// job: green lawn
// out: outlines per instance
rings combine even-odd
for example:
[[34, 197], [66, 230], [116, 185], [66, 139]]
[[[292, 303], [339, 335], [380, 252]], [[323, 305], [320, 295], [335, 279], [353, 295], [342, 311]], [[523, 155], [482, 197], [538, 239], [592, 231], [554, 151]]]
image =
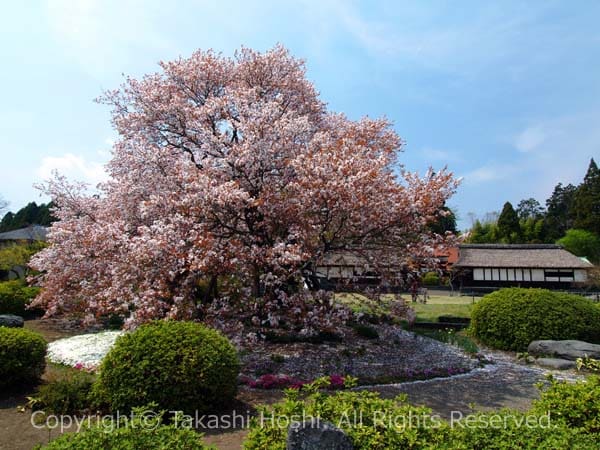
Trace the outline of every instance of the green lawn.
[[[473, 304], [473, 297], [445, 296], [447, 295], [431, 295], [426, 304], [418, 303], [412, 303], [410, 300], [410, 293], [403, 296], [409, 304], [414, 308], [417, 314], [417, 321], [437, 321], [439, 316], [446, 315], [469, 318]], [[376, 315], [389, 312], [389, 302], [393, 296], [383, 296], [382, 301], [378, 303], [374, 302], [359, 294], [347, 293], [338, 293], [335, 298], [342, 303], [348, 305], [353, 311], [367, 313]], [[475, 302], [479, 299], [475, 297]]]
[[[432, 295], [426, 304], [414, 303], [412, 305], [417, 313], [417, 321], [437, 321], [439, 316], [448, 315], [458, 317], [470, 318], [473, 304], [473, 297], [443, 296]], [[479, 299], [475, 298], [475, 302]]]

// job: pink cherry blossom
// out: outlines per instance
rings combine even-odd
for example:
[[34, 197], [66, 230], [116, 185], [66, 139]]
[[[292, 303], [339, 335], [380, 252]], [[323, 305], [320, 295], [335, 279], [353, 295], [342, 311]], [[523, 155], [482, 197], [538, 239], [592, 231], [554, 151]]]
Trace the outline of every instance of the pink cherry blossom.
[[43, 187], [58, 205], [54, 213], [59, 219], [48, 232], [51, 245], [33, 258], [32, 266], [42, 273], [43, 290], [33, 304], [47, 309], [47, 315], [81, 313], [91, 320], [113, 312], [128, 317], [129, 327], [157, 318], [205, 320], [220, 326], [241, 329], [240, 320], [271, 327], [291, 323], [305, 331], [333, 326], [345, 317], [328, 294], [304, 292], [303, 280], [328, 252], [340, 250], [359, 253], [375, 267], [382, 261], [405, 261], [411, 258], [431, 258], [436, 247], [445, 245], [445, 236], [430, 235], [427, 228], [458, 184], [446, 169], [421, 175], [405, 171], [398, 159], [403, 144], [388, 120], [366, 118], [356, 121], [328, 111], [312, 83], [307, 80], [303, 61], [293, 58], [284, 47], [279, 46], [262, 54], [243, 47], [232, 59], [210, 51], [197, 51], [190, 57], [160, 64], [161, 71], [139, 79], [127, 78], [121, 88], [107, 93], [99, 100], [113, 107], [112, 123], [120, 136], [107, 167], [111, 179], [98, 187], [101, 195], [89, 196], [84, 185], [70, 183], [59, 175]]

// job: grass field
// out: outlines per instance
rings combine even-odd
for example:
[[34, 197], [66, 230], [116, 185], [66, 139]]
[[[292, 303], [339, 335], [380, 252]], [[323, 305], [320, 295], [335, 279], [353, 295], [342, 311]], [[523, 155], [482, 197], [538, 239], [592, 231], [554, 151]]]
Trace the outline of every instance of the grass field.
[[[473, 297], [468, 297], [431, 295], [426, 304], [418, 303], [411, 303], [417, 314], [417, 321], [437, 321], [440, 316], [448, 315], [458, 317], [470, 318], [473, 305]], [[475, 301], [479, 300], [475, 297]]]
[[[447, 315], [468, 318], [470, 317], [473, 304], [473, 297], [467, 297], [439, 295], [431, 295], [426, 304], [418, 303], [411, 303], [409, 293], [404, 296], [407, 301], [415, 310], [417, 314], [417, 321], [437, 321], [440, 316]], [[349, 306], [353, 311], [367, 313], [376, 315], [389, 312], [389, 303], [393, 296], [383, 296], [381, 302], [374, 302], [359, 294], [349, 293], [337, 293], [335, 299]], [[475, 303], [478, 299], [479, 298], [475, 298]]]

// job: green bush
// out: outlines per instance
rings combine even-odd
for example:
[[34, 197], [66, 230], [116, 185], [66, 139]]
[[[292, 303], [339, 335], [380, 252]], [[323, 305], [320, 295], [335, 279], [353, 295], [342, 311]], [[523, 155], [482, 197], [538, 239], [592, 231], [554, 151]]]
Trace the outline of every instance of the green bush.
[[27, 329], [0, 327], [0, 388], [21, 385], [36, 382], [40, 378], [44, 371], [45, 367], [46, 342], [42, 336]]
[[569, 428], [597, 434], [600, 442], [600, 376], [592, 375], [585, 380], [572, 383], [551, 379], [550, 387], [544, 388], [540, 399], [534, 402], [533, 411], [539, 414], [545, 414], [549, 411], [553, 418], [559, 418], [564, 420]]
[[[463, 425], [455, 424], [445, 435], [442, 441], [426, 448], [450, 450], [460, 449], [465, 450], [543, 450], [570, 449], [589, 450], [598, 448], [598, 436], [572, 429], [563, 422], [555, 419], [552, 415], [537, 416], [531, 412], [527, 413], [509, 410], [503, 410], [496, 412], [476, 413], [466, 419]], [[467, 426], [468, 421], [472, 421], [475, 426]], [[529, 419], [531, 424], [527, 425]]]
[[[282, 402], [269, 406], [261, 407], [260, 415], [262, 419], [252, 419], [249, 435], [244, 443], [245, 450], [285, 450], [286, 446], [287, 427], [278, 426], [278, 423], [286, 423], [285, 418], [296, 417], [320, 417], [321, 420], [330, 422], [344, 430], [353, 442], [355, 449], [378, 449], [425, 448], [428, 443], [436, 442], [443, 423], [436, 425], [435, 420], [430, 417], [430, 410], [423, 407], [414, 407], [407, 404], [404, 396], [393, 399], [381, 399], [378, 393], [363, 391], [356, 392], [340, 391], [332, 395], [321, 393], [314, 393], [304, 400], [300, 400], [298, 390], [286, 391], [286, 399]], [[392, 426], [379, 425], [376, 420], [384, 418], [393, 420], [397, 417], [411, 417], [422, 419], [419, 426], [401, 431]], [[362, 417], [362, 423], [354, 425], [354, 417]]]
[[435, 272], [428, 272], [423, 276], [422, 283], [427, 286], [439, 286], [440, 284], [440, 279], [439, 275]]
[[484, 343], [492, 347], [505, 350], [524, 351], [532, 340], [548, 339], [554, 340], [577, 339], [594, 343], [600, 342], [600, 309], [596, 307], [592, 301], [579, 296], [539, 289], [508, 288], [494, 292], [483, 297], [472, 309], [470, 332]]
[[39, 288], [26, 286], [24, 282], [20, 280], [12, 280], [14, 281], [0, 282], [0, 314], [12, 314], [24, 317], [31, 317], [42, 314], [44, 312], [38, 309], [29, 310], [27, 307], [31, 301], [39, 292]]
[[286, 391], [286, 398], [282, 402], [269, 406], [262, 407], [260, 419], [256, 418], [251, 421], [250, 431], [244, 445], [245, 450], [285, 450], [290, 417], [308, 420], [312, 417], [329, 422], [340, 428], [348, 435], [356, 450], [421, 449], [471, 450], [492, 449], [519, 450], [556, 449], [569, 448], [586, 449], [597, 448], [598, 434], [589, 433], [585, 427], [572, 428], [571, 423], [560, 418], [554, 419], [553, 411], [549, 418], [544, 408], [526, 413], [508, 410], [467, 416], [465, 420], [451, 424], [432, 414], [429, 408], [407, 405], [405, 395], [392, 399], [381, 399], [378, 393], [364, 391], [354, 392], [343, 391], [330, 395], [320, 392], [309, 384], [307, 388], [308, 397], [302, 398], [302, 391]]
[[35, 396], [30, 399], [30, 406], [35, 410], [43, 410], [49, 413], [60, 415], [73, 415], [78, 414], [90, 408], [91, 404], [91, 398], [90, 394], [94, 378], [93, 375], [84, 371], [69, 370], [58, 378], [41, 385], [38, 388]]
[[65, 433], [44, 447], [36, 447], [48, 450], [103, 450], [107, 449], [116, 450], [203, 450], [214, 449], [214, 447], [205, 446], [202, 442], [202, 436], [191, 429], [182, 427], [178, 427], [174, 424], [166, 425], [162, 423], [162, 416], [151, 417], [144, 413], [148, 411], [155, 411], [154, 405], [135, 409], [135, 414], [131, 420], [126, 417], [119, 417], [119, 427], [112, 428], [112, 423], [108, 422], [101, 426], [90, 428], [78, 433]]
[[174, 410], [207, 412], [230, 401], [236, 393], [239, 365], [236, 350], [224, 336], [199, 324], [190, 322], [156, 321], [139, 327], [136, 331], [120, 336], [101, 364], [99, 374], [93, 388], [95, 399], [104, 400], [112, 411], [129, 411], [133, 407], [150, 402], [156, 402], [159, 407], [170, 411]]

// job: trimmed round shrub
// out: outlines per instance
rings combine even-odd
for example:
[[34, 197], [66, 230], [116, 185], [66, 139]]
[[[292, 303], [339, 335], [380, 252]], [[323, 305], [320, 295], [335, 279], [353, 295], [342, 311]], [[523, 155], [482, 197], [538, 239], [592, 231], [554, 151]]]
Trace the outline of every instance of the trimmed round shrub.
[[45, 359], [47, 343], [41, 335], [26, 329], [14, 328], [0, 327], [0, 388], [9, 387], [28, 384], [37, 382], [43, 373], [45, 368]]
[[112, 411], [130, 411], [133, 407], [152, 402], [157, 403], [159, 408], [171, 411], [180, 410], [186, 412], [209, 412], [229, 402], [236, 394], [239, 363], [236, 351], [228, 339], [218, 332], [194, 322], [158, 321], [140, 326], [136, 331], [120, 336], [103, 361], [93, 391], [97, 402], [105, 402]]
[[485, 344], [497, 349], [520, 351], [526, 350], [530, 342], [536, 340], [560, 340], [575, 339], [593, 343], [600, 343], [600, 309], [591, 301], [580, 296], [540, 289], [508, 288], [494, 292], [483, 297], [472, 309], [470, 332]]

